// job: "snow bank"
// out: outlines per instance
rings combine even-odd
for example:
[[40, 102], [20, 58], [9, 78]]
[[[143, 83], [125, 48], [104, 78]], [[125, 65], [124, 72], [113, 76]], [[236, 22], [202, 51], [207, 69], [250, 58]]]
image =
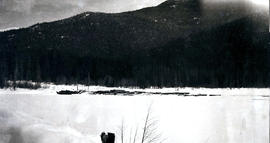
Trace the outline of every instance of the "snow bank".
[[12, 91], [11, 87], [10, 89], [0, 89], [0, 94], [23, 94], [44, 95], [56, 95], [56, 91], [65, 90], [77, 90], [77, 88], [80, 90], [84, 90], [88, 92], [115, 90], [117, 90], [134, 91], [146, 92], [151, 93], [189, 93], [192, 95], [202, 94], [211, 95], [235, 96], [250, 96], [248, 95], [257, 96], [270, 96], [270, 88], [193, 88], [189, 87], [181, 88], [148, 88], [144, 89], [136, 88], [111, 87], [97, 86], [73, 85], [57, 85], [50, 83], [43, 83], [41, 84], [42, 88], [37, 90], [22, 89], [18, 88], [15, 93], [10, 91]]

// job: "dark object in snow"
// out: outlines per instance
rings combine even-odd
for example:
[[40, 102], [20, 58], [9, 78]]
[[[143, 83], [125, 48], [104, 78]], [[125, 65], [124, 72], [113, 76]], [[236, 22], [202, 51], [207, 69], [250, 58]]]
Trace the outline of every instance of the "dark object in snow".
[[195, 94], [197, 95], [193, 95], [196, 96], [207, 96], [207, 94]]
[[[115, 95], [118, 94], [127, 94], [131, 93], [131, 92], [123, 90], [112, 90], [108, 91], [108, 92]], [[106, 91], [105, 92], [106, 94]]]
[[100, 136], [101, 138], [102, 143], [114, 143], [115, 141], [115, 134], [113, 133], [107, 133], [107, 134], [104, 132], [102, 132]]
[[134, 91], [118, 90], [114, 89], [114, 90], [95, 91], [91, 93], [93, 94], [108, 95], [120, 95], [131, 96], [139, 94], [156, 95], [170, 95], [185, 96], [183, 97], [190, 96], [198, 97], [215, 96], [222, 96], [219, 94], [191, 94], [188, 92], [152, 92], [138, 91]]
[[79, 94], [83, 93], [84, 92], [86, 91], [82, 90], [75, 91], [65, 90], [60, 90], [62, 91], [57, 91], [57, 94], [66, 95]]
[[93, 92], [93, 94], [97, 94], [112, 95], [116, 95], [120, 94], [124, 95], [128, 95], [141, 94], [146, 92], [144, 92], [134, 91], [134, 92], [122, 90], [108, 90], [104, 91], [97, 91]]
[[150, 92], [138, 91], [134, 91], [118, 90], [107, 90], [103, 91], [96, 91], [92, 92], [92, 94], [96, 94], [109, 95], [126, 95], [130, 96], [138, 94], [147, 94], [162, 95], [172, 95], [185, 96], [189, 96], [189, 93], [187, 92]]
[[211, 94], [208, 96], [222, 96], [219, 94]]
[[165, 95], [174, 95], [183, 96], [187, 96], [190, 94], [187, 92], [148, 92], [151, 94]]
[[181, 92], [183, 93], [178, 93], [179, 96], [182, 95], [186, 96], [190, 94], [191, 93], [185, 92]]

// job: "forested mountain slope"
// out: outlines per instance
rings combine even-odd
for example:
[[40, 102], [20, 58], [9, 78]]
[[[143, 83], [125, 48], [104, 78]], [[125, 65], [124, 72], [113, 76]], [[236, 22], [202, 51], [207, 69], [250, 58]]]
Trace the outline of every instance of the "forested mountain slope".
[[7, 80], [25, 80], [48, 81], [64, 83], [73, 83], [77, 82], [113, 86], [194, 86], [217, 87], [264, 87], [269, 85], [269, 70], [267, 55], [269, 37], [267, 31], [265, 32], [256, 26], [258, 22], [250, 15], [227, 12], [226, 17], [217, 15], [210, 17], [203, 14], [201, 4], [196, 0], [169, 0], [156, 7], [147, 8], [135, 11], [114, 14], [96, 13], [88, 12], [66, 19], [54, 22], [38, 24], [22, 29], [4, 32], [0, 32], [0, 74], [1, 86]]

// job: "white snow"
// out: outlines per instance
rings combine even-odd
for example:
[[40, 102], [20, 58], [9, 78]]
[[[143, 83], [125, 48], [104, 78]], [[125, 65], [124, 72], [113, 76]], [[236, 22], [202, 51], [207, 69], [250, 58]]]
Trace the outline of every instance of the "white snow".
[[[222, 96], [214, 97], [194, 97], [149, 95], [149, 94], [134, 96], [125, 96], [91, 95], [87, 92], [79, 95], [57, 95], [55, 91], [66, 89], [72, 89], [76, 90], [77, 86], [55, 85], [50, 84], [46, 89], [35, 90], [21, 89], [14, 91], [7, 89], [0, 89], [0, 143], [47, 143], [51, 142], [56, 143], [101, 143], [99, 136], [102, 131], [119, 133], [119, 128], [123, 121], [126, 128], [127, 135], [139, 125], [140, 130], [148, 108], [152, 103], [152, 115], [158, 122], [158, 127], [166, 143], [269, 143], [269, 95], [269, 89], [221, 89], [189, 88], [141, 89], [115, 88], [111, 88], [96, 86], [89, 87], [90, 91], [118, 89], [124, 89], [128, 91], [167, 92], [188, 92], [204, 94], [222, 94]], [[88, 90], [88, 87], [80, 85], [78, 89], [83, 89]], [[119, 134], [115, 135], [119, 140]]]
[[9, 27], [11, 28], [1, 29], [0, 28], [0, 32], [10, 31], [11, 30], [16, 30], [20, 28], [18, 27]]

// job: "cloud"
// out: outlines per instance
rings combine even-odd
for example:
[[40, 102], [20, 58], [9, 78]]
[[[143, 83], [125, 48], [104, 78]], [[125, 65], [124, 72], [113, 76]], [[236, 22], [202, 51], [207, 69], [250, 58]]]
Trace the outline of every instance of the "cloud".
[[0, 29], [5, 29], [11, 27], [25, 27], [39, 22], [50, 21], [65, 18], [83, 12], [87, 11], [102, 12], [107, 12], [111, 13], [127, 11], [133, 10], [145, 7], [156, 5], [166, 0], [129, 0], [128, 2], [125, 0], [0, 0]]
[[[12, 27], [24, 27], [32, 25], [36, 23], [66, 18], [86, 11], [101, 12], [114, 13], [133, 10], [151, 6], [155, 6], [166, 0], [105, 0], [0, 0], [0, 29], [6, 29]], [[225, 2], [244, 2], [248, 1], [250, 2], [253, 0], [201, 0], [205, 3], [212, 3], [210, 2], [216, 3], [216, 2], [220, 3]], [[259, 0], [257, 1], [264, 2], [268, 0]]]

